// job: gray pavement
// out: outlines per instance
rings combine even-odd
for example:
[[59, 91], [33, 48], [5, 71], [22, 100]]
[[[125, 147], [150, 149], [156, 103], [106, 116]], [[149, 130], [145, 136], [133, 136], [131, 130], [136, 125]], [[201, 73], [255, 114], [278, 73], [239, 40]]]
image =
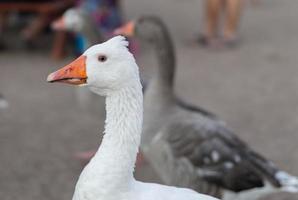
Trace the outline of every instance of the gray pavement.
[[[244, 14], [241, 26], [241, 44], [238, 49], [223, 51], [208, 50], [189, 44], [189, 40], [198, 32], [201, 24], [201, 1], [197, 0], [180, 1], [176, 0], [152, 0], [148, 1], [132, 0], [123, 0], [124, 14], [129, 19], [144, 14], [157, 14], [163, 17], [174, 36], [177, 49], [178, 68], [177, 72], [176, 89], [177, 94], [190, 102], [204, 107], [218, 114], [244, 140], [283, 169], [298, 176], [298, 66], [298, 39], [297, 13], [298, 2], [291, 0], [260, 0], [260, 5], [254, 8], [248, 4]], [[10, 108], [0, 111], [0, 199], [7, 200], [58, 199], [63, 200], [71, 199], [75, 183], [83, 165], [72, 157], [75, 152], [97, 148], [101, 138], [104, 116], [104, 104], [102, 98], [98, 98], [98, 102], [93, 102], [88, 109], [80, 108], [76, 99], [76, 88], [57, 84], [49, 84], [44, 81], [48, 73], [67, 63], [70, 59], [59, 62], [52, 61], [46, 52], [9, 51], [0, 53], [0, 91], [9, 102]], [[155, 65], [153, 53], [150, 49], [144, 49], [137, 60], [145, 77], [150, 77]], [[142, 180], [159, 181], [150, 167], [145, 166], [137, 171], [137, 177]], [[283, 194], [272, 199], [295, 199]]]

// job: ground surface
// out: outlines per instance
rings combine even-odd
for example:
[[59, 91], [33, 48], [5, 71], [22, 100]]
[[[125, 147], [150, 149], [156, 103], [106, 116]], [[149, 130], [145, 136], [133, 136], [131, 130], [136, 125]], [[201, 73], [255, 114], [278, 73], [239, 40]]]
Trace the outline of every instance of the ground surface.
[[[238, 49], [227, 51], [216, 51], [203, 49], [195, 45], [189, 45], [189, 41], [199, 30], [201, 22], [201, 1], [195, 0], [182, 1], [174, 0], [153, 0], [149, 1], [131, 0], [124, 0], [124, 11], [128, 19], [144, 14], [154, 13], [163, 16], [175, 38], [177, 49], [178, 66], [176, 85], [176, 92], [185, 99], [193, 103], [204, 107], [218, 114], [244, 140], [283, 169], [298, 176], [298, 63], [298, 41], [297, 10], [298, 2], [291, 0], [260, 0], [260, 5], [255, 8], [248, 4], [241, 26], [241, 34], [242, 42]], [[4, 94], [10, 104], [9, 109], [0, 111], [0, 198], [4, 200], [16, 199], [29, 200], [35, 199], [50, 200], [54, 199], [67, 200], [71, 198], [76, 180], [80, 172], [82, 165], [72, 157], [75, 152], [97, 148], [100, 141], [104, 117], [104, 107], [103, 100], [99, 98], [98, 103], [91, 103], [88, 109], [80, 107], [76, 98], [76, 90], [72, 87], [56, 84], [50, 85], [45, 82], [47, 74], [66, 63], [70, 59], [59, 62], [55, 62], [48, 58], [48, 53], [41, 51], [27, 52], [10, 50], [0, 53], [0, 92]], [[138, 63], [148, 75], [155, 63], [152, 51], [148, 50], [139, 55]], [[143, 180], [158, 180], [150, 168], [146, 167], [138, 170], [137, 177]], [[294, 199], [283, 196], [268, 199]]]

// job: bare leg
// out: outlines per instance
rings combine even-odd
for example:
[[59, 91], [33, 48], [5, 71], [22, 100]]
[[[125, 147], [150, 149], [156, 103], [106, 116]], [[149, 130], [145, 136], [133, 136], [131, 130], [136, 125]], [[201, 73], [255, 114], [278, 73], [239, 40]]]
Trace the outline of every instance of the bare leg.
[[219, 16], [221, 11], [222, 4], [222, 0], [206, 0], [205, 3], [205, 19], [204, 32], [204, 36], [209, 39], [212, 38], [216, 37], [218, 29], [219, 20]]
[[226, 2], [226, 10], [225, 17], [223, 35], [224, 33], [224, 38], [228, 40], [233, 39], [235, 39], [237, 35], [237, 30], [240, 17], [242, 8], [242, 0], [225, 0]]

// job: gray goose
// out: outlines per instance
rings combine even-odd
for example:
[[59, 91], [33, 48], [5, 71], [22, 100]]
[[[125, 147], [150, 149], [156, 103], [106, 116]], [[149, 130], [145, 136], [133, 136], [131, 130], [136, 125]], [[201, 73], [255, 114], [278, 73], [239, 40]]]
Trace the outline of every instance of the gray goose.
[[151, 43], [156, 53], [158, 64], [157, 74], [152, 79], [146, 89], [144, 100], [144, 125], [141, 149], [146, 159], [152, 166], [161, 178], [166, 184], [187, 187], [203, 193], [212, 195], [219, 198], [229, 199], [231, 192], [239, 193], [240, 192], [262, 187], [268, 182], [272, 188], [292, 189], [296, 190], [298, 186], [297, 178], [285, 172], [278, 169], [274, 164], [252, 149], [244, 142], [240, 139], [214, 114], [201, 108], [189, 104], [178, 98], [174, 93], [174, 78], [176, 65], [174, 47], [169, 33], [165, 25], [158, 17], [152, 16], [144, 16], [128, 23], [115, 31], [116, 34], [121, 34], [128, 37], [135, 36], [142, 40]]

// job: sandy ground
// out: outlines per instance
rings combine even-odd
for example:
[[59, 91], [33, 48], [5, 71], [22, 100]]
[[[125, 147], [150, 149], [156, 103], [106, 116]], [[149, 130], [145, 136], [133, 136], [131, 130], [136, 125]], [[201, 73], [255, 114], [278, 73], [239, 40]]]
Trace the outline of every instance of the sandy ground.
[[[189, 40], [200, 31], [202, 9], [200, 0], [179, 1], [175, 0], [152, 0], [148, 1], [132, 0], [124, 0], [123, 4], [126, 17], [130, 19], [145, 14], [157, 14], [164, 18], [175, 38], [177, 50], [178, 66], [176, 85], [177, 94], [190, 102], [204, 107], [218, 114], [244, 140], [283, 169], [298, 176], [298, 131], [298, 53], [297, 1], [289, 0], [260, 0], [260, 5], [253, 7], [248, 2], [241, 25], [241, 45], [237, 49], [225, 51], [208, 50], [189, 44]], [[48, 73], [67, 63], [70, 59], [58, 62], [49, 59], [46, 51], [29, 52], [12, 49], [0, 53], [0, 92], [4, 94], [10, 104], [9, 109], [0, 111], [0, 198], [4, 200], [17, 199], [27, 200], [38, 199], [47, 200], [58, 199], [63, 200], [71, 199], [76, 180], [83, 165], [73, 158], [75, 152], [97, 148], [100, 141], [104, 117], [104, 104], [102, 98], [94, 99], [87, 108], [80, 106], [76, 98], [76, 88], [57, 84], [47, 84], [45, 80]], [[153, 52], [147, 49], [138, 56], [138, 62], [144, 74], [149, 77], [155, 63]], [[136, 176], [141, 180], [156, 181], [160, 180], [147, 165], [137, 170]], [[283, 194], [267, 199], [298, 199]]]

